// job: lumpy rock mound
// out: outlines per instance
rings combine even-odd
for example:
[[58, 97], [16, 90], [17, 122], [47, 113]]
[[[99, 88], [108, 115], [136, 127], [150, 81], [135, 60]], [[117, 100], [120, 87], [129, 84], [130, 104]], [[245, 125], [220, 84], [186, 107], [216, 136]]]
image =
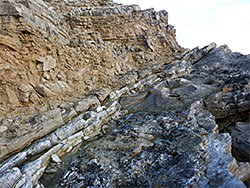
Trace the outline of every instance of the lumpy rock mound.
[[250, 56], [231, 51], [227, 45], [218, 47], [213, 43], [202, 48], [187, 49], [180, 47], [175, 38], [175, 28], [168, 23], [168, 13], [164, 11], [157, 12], [152, 9], [141, 10], [139, 6], [117, 4], [112, 1], [86, 0], [66, 0], [62, 1], [52, 0], [5, 0], [0, 2], [0, 187], [6, 188], [81, 187], [193, 187], [207, 188], [220, 187], [226, 188], [231, 187], [244, 188], [249, 186], [250, 179], [250, 144], [249, 139], [250, 123]]
[[[129, 114], [123, 117], [116, 122], [116, 128], [109, 135], [86, 146], [83, 153], [73, 160], [69, 169], [61, 180], [61, 187], [83, 186], [88, 187], [94, 186], [101, 187], [198, 187], [211, 186], [215, 187], [220, 186], [224, 187], [231, 186], [239, 186], [244, 187], [243, 183], [227, 171], [233, 158], [225, 151], [226, 145], [231, 143], [228, 135], [214, 135], [205, 136], [203, 130], [191, 121], [187, 121], [186, 117], [181, 117], [176, 114], [167, 113], [155, 114], [142, 113]], [[216, 143], [218, 151], [213, 151], [212, 147]], [[213, 176], [217, 174], [216, 183]], [[214, 161], [214, 157], [222, 162]]]

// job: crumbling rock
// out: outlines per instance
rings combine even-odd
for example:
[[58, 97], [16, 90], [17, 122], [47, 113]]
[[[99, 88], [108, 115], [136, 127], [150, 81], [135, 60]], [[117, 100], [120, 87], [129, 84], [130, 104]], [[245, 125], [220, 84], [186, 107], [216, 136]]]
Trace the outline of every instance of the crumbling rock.
[[245, 56], [239, 53], [233, 53], [226, 45], [218, 47], [213, 43], [203, 48], [182, 49], [175, 40], [175, 28], [168, 23], [168, 13], [164, 11], [157, 12], [152, 9], [142, 10], [136, 5], [126, 6], [109, 1], [91, 0], [39, 0], [29, 1], [5, 0], [0, 3], [0, 156], [0, 187], [34, 187], [38, 188], [49, 187], [212, 187], [245, 187], [249, 181], [249, 107], [249, 68], [250, 56]]
[[[0, 21], [0, 27], [1, 31], [0, 38], [1, 49], [0, 59], [1, 101], [0, 99], [1, 112], [4, 113], [16, 106], [35, 104], [39, 101], [47, 102], [48, 101], [75, 99], [80, 95], [96, 90], [100, 88], [120, 87], [130, 83], [130, 74], [126, 75], [131, 69], [136, 68], [151, 61], [161, 54], [168, 53], [168, 56], [174, 58], [176, 52], [182, 49], [175, 40], [175, 33], [167, 30], [168, 23], [167, 21], [168, 15], [166, 11], [156, 12], [152, 9], [145, 11], [141, 11], [137, 5], [127, 6], [109, 2], [75, 1], [47, 1], [37, 0], [13, 1], [7, 0], [1, 2]], [[155, 50], [154, 53], [149, 52], [145, 42], [149, 38]], [[32, 86], [31, 90], [27, 92], [18, 90], [23, 84]], [[162, 33], [164, 40], [160, 39], [157, 33]], [[161, 22], [162, 27], [155, 27]], [[134, 81], [139, 80], [136, 74]], [[119, 81], [124, 77], [124, 82]], [[171, 45], [166, 41], [171, 41]], [[138, 21], [138, 16], [141, 17]]]
[[[1, 171], [3, 172], [16, 166], [22, 166], [27, 159], [40, 153], [46, 152], [35, 160], [28, 163], [20, 169], [27, 182], [32, 182], [33, 185], [37, 184], [49, 163], [51, 156], [62, 156], [84, 141], [90, 140], [106, 133], [108, 126], [102, 126], [114, 120], [119, 118], [116, 127], [110, 135], [104, 136], [101, 140], [93, 142], [93, 146], [89, 145], [91, 151], [97, 146], [95, 157], [100, 155], [100, 159], [93, 159], [88, 155], [92, 152], [85, 151], [88, 160], [93, 160], [80, 163], [85, 167], [77, 166], [73, 168], [80, 168], [80, 171], [66, 172], [66, 174], [76, 173], [76, 175], [66, 176], [62, 179], [61, 186], [69, 187], [75, 184], [83, 185], [82, 181], [74, 179], [78, 176], [87, 181], [89, 185], [104, 186], [114, 185], [119, 186], [138, 186], [143, 185], [154, 186], [196, 186], [205, 187], [209, 185], [226, 187], [230, 185], [245, 186], [242, 182], [233, 176], [230, 172], [234, 173], [238, 177], [244, 180], [249, 176], [240, 170], [244, 167], [239, 167], [231, 155], [231, 137], [227, 134], [218, 134], [218, 126], [215, 121], [215, 117], [209, 111], [203, 100], [195, 101], [200, 98], [188, 98], [187, 103], [182, 109], [191, 105], [190, 109], [186, 108], [181, 116], [179, 105], [172, 107], [180, 115], [175, 115], [161, 114], [160, 111], [167, 111], [167, 107], [171, 109], [169, 105], [160, 110], [154, 115], [143, 112], [135, 115], [131, 114], [119, 119], [124, 114], [123, 112], [119, 112], [122, 106], [124, 109], [124, 98], [131, 97], [140, 99], [141, 103], [147, 104], [147, 97], [156, 90], [163, 87], [161, 97], [169, 96], [174, 97], [169, 91], [184, 86], [195, 86], [192, 84], [193, 79], [199, 88], [204, 82], [197, 79], [196, 71], [193, 77], [188, 70], [185, 74], [181, 71], [177, 71], [172, 74], [166, 74], [166, 68], [161, 72], [144, 78], [138, 82], [112, 92], [108, 96], [104, 103], [105, 107], [101, 107], [91, 108], [91, 106], [100, 105], [99, 101], [96, 96], [91, 96], [79, 101], [74, 105], [75, 111], [71, 117], [73, 121], [61, 127], [35, 143], [22, 152], [5, 161], [1, 166]], [[133, 166], [141, 160], [139, 156], [145, 156], [155, 156], [154, 161], [162, 160], [162, 156], [168, 155], [168, 160], [160, 162], [163, 166], [173, 164], [178, 161], [177, 166], [173, 166], [169, 169], [157, 167], [151, 167], [145, 172], [146, 165], [142, 165], [138, 170], [138, 165]], [[166, 103], [156, 101], [160, 99], [155, 98], [156, 102], [150, 103], [148, 110], [146, 110], [141, 106], [137, 106], [136, 110], [151, 112], [150, 109], [159, 109], [159, 105]], [[53, 118], [53, 113], [49, 112], [36, 117], [35, 116], [33, 122], [38, 122]], [[129, 162], [123, 163], [112, 162], [111, 158], [107, 161], [105, 158], [106, 154], [110, 156], [120, 156]], [[179, 181], [176, 183], [176, 179], [165, 179], [170, 172], [173, 173], [173, 168]], [[188, 172], [192, 169], [195, 173], [190, 177], [181, 170], [184, 166], [189, 169]], [[168, 71], [179, 69], [178, 62], [174, 62]], [[114, 170], [101, 172], [98, 166], [104, 169], [111, 165]], [[137, 173], [132, 176], [127, 177], [130, 169]], [[191, 166], [186, 166], [185, 161], [189, 156]], [[183, 64], [184, 69], [191, 66], [193, 70], [195, 70], [191, 64]], [[211, 95], [206, 93], [205, 95], [197, 95], [202, 99]], [[91, 174], [96, 173], [96, 181], [92, 176], [88, 177], [89, 172]], [[165, 174], [166, 175], [157, 177], [156, 172]], [[127, 121], [132, 123], [130, 129], [126, 124]], [[194, 156], [202, 161], [192, 161]], [[143, 178], [147, 177], [146, 172], [151, 172], [148, 175], [151, 180]], [[197, 166], [197, 170], [193, 167], [197, 164], [203, 164], [203, 166]], [[110, 176], [114, 178], [104, 180], [105, 176]], [[123, 156], [128, 152], [133, 156]], [[84, 156], [80, 156], [81, 161], [85, 161]], [[127, 104], [128, 108], [130, 103], [133, 105], [137, 102], [131, 102]], [[135, 130], [129, 134], [126, 130]], [[155, 148], [165, 148], [161, 153], [159, 149]], [[186, 96], [192, 96], [189, 92], [187, 91]], [[157, 153], [149, 154], [156, 149]], [[118, 169], [128, 169], [123, 172]], [[82, 168], [87, 172], [83, 174]], [[100, 148], [105, 147], [105, 152]], [[164, 122], [167, 118], [170, 122]], [[120, 161], [114, 157], [114, 161]], [[167, 138], [166, 143], [162, 141]], [[188, 176], [190, 180], [184, 179]], [[139, 127], [132, 128], [134, 125]], [[210, 56], [209, 52], [206, 57]], [[55, 110], [60, 113], [59, 109]], [[216, 93], [218, 89], [214, 89]], [[103, 181], [99, 181], [100, 177]], [[131, 141], [129, 137], [133, 138]], [[89, 109], [90, 111], [84, 112]]]
[[[198, 124], [202, 120], [198, 117], [206, 111], [200, 110], [203, 104], [199, 103], [198, 107], [191, 110], [193, 115], [189, 115], [189, 121], [184, 120], [183, 113], [180, 117], [175, 113], [166, 113], [154, 114], [142, 113], [128, 114], [119, 119], [116, 123], [116, 128], [108, 135], [84, 147], [82, 153], [75, 158], [61, 180], [60, 187], [71, 187], [75, 185], [107, 187], [111, 185], [117, 187], [138, 187], [142, 186], [171, 187], [208, 187], [211, 185], [214, 187], [220, 187], [234, 186], [245, 187], [243, 183], [232, 175], [229, 171], [235, 163], [234, 158], [229, 155], [231, 143], [229, 134], [206, 133], [200, 134], [203, 129], [194, 123], [194, 115]], [[208, 120], [214, 116], [211, 115], [205, 120], [214, 122], [214, 119]]]

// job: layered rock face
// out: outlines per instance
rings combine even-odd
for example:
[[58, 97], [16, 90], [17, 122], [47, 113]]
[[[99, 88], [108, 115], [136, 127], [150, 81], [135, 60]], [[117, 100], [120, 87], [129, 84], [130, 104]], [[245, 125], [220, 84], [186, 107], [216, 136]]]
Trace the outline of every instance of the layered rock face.
[[103, 2], [93, 1], [26, 1], [1, 1], [1, 9], [0, 13], [1, 19], [1, 38], [0, 42], [1, 46], [1, 102], [1, 111], [5, 112], [5, 109], [11, 106], [20, 106], [29, 104], [49, 98], [55, 100], [65, 100], [69, 98], [68, 95], [88, 93], [99, 88], [110, 87], [114, 87], [121, 84], [117, 77], [126, 73], [132, 69], [151, 62], [164, 56], [169, 56], [174, 58], [174, 54], [181, 49], [175, 40], [175, 32], [174, 27], [168, 24], [168, 15], [166, 11], [156, 12], [152, 9], [143, 11], [137, 6], [129, 6], [119, 5], [108, 1]]
[[175, 39], [175, 28], [168, 23], [168, 13], [164, 11], [157, 12], [152, 9], [142, 10], [136, 5], [126, 6], [109, 1], [89, 0], [66, 0], [62, 1], [52, 0], [5, 0], [0, 3], [0, 151], [0, 187], [158, 187], [249, 187], [250, 170], [249, 159], [250, 153], [249, 128], [250, 90], [250, 56], [232, 52], [226, 45], [218, 47], [213, 43], [203, 48], [185, 49], [179, 46]]

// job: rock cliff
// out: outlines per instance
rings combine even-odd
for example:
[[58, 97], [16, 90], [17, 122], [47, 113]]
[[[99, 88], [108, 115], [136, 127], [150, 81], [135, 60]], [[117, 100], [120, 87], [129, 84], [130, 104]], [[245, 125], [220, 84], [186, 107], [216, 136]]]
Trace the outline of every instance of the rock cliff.
[[97, 0], [2, 0], [0, 4], [0, 188], [49, 187], [226, 187], [248, 187], [250, 182], [250, 142], [249, 138], [250, 130], [250, 55], [244, 55], [231, 51], [227, 45], [218, 47], [213, 43], [203, 48], [185, 49], [178, 44], [175, 38], [175, 28], [168, 23], [168, 13], [164, 11], [157, 12], [152, 9], [142, 10], [136, 5], [127, 6], [108, 0], [103, 1]]

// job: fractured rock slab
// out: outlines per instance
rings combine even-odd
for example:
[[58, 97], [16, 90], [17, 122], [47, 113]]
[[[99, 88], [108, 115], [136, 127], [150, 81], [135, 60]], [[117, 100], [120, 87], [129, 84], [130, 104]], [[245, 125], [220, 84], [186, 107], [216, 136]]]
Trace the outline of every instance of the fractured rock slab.
[[40, 72], [41, 71], [45, 72], [52, 69], [56, 67], [56, 59], [52, 58], [54, 57], [49, 56], [45, 56], [45, 57], [37, 59], [38, 62], [42, 64], [38, 64], [38, 68]]

